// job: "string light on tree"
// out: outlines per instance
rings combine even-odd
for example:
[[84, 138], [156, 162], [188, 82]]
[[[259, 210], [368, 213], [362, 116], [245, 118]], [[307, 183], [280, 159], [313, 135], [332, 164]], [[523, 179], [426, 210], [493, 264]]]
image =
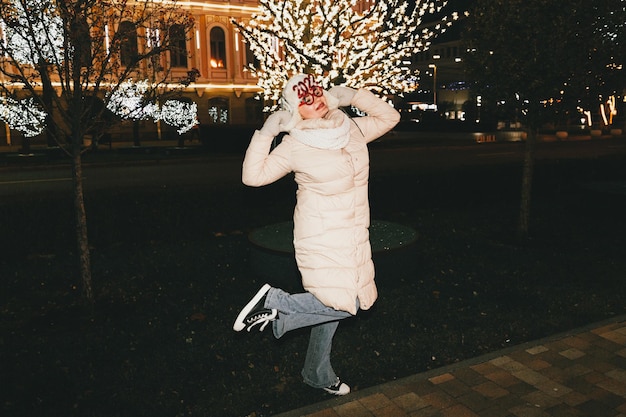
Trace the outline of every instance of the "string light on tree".
[[425, 1], [417, 0], [412, 7], [408, 1], [398, 0], [367, 2], [356, 0], [288, 0], [282, 3], [271, 0], [260, 0], [260, 12], [247, 21], [233, 21], [259, 62], [258, 68], [248, 67], [257, 77], [265, 99], [275, 103], [279, 100], [282, 84], [294, 73], [307, 72], [316, 74], [327, 88], [330, 84], [344, 84], [353, 88], [366, 87], [384, 94], [393, 94], [411, 91], [415, 86], [416, 71], [401, 63], [414, 54], [427, 49], [432, 39], [447, 29], [458, 17], [457, 13], [439, 17], [429, 16], [428, 23], [423, 23], [424, 17], [440, 13], [447, 2], [442, 0]]
[[64, 40], [64, 30], [62, 18], [58, 15], [54, 2], [47, 0], [31, 0], [27, 1], [14, 0], [2, 3], [2, 7], [7, 9], [2, 12], [3, 22], [3, 36], [4, 52], [17, 62], [24, 64], [38, 65], [42, 62], [53, 62], [58, 63], [63, 62], [65, 49]]
[[[102, 135], [109, 127], [108, 112], [103, 111], [102, 104], [124, 118], [135, 120], [146, 119], [157, 113], [158, 89], [168, 84], [169, 67], [147, 73], [174, 44], [168, 30], [175, 25], [183, 30], [186, 38], [194, 24], [190, 14], [179, 6], [176, 0], [108, 1], [91, 0], [81, 1], [49, 0], [2, 0], [0, 8], [0, 54], [2, 61], [0, 72], [0, 117], [12, 128], [25, 132], [25, 136], [35, 136], [45, 130], [48, 146], [57, 146], [71, 158], [73, 186], [73, 201], [77, 247], [78, 270], [83, 286], [83, 295], [87, 301], [94, 302], [87, 223], [83, 192], [82, 154], [90, 150], [83, 141], [86, 134]], [[150, 77], [149, 91], [142, 90], [143, 84], [123, 83], [133, 76], [140, 79]], [[139, 138], [139, 123], [133, 123], [134, 138]], [[160, 41], [147, 47], [146, 38]]]
[[17, 101], [9, 97], [0, 97], [0, 119], [6, 123], [10, 128], [21, 132], [26, 137], [34, 137], [42, 133], [45, 127], [45, 123], [46, 113], [37, 106], [33, 98]]
[[199, 123], [197, 116], [197, 105], [193, 102], [185, 102], [178, 100], [173, 99], [165, 101], [159, 112], [159, 118], [167, 124], [176, 128], [178, 133], [181, 134], [185, 133], [190, 130]]
[[144, 120], [153, 119], [155, 123], [161, 120], [167, 124], [177, 128], [177, 133], [182, 134], [192, 129], [194, 125], [198, 124], [196, 103], [172, 99], [166, 100], [161, 107], [150, 98], [150, 94], [154, 89], [148, 80], [134, 81], [130, 79], [120, 84], [119, 88], [109, 94], [108, 99], [107, 108], [124, 119], [129, 120]]
[[108, 94], [107, 108], [114, 113], [127, 120], [146, 120], [154, 117], [158, 112], [158, 106], [148, 100], [147, 95], [152, 89], [149, 80], [141, 80], [136, 82], [131, 79], [128, 79], [120, 84], [116, 90]]

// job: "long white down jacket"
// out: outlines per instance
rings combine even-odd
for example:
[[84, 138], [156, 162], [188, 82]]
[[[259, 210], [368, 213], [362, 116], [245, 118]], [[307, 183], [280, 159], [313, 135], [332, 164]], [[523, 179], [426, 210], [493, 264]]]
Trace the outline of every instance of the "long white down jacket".
[[245, 156], [242, 172], [242, 183], [251, 186], [261, 186], [269, 184], [294, 171], [297, 186], [297, 200], [294, 213], [294, 243], [296, 262], [301, 273], [303, 288], [317, 297], [321, 302], [330, 307], [356, 314], [358, 300], [360, 309], [368, 310], [378, 298], [369, 237], [370, 213], [368, 197], [369, 157], [367, 144], [389, 131], [398, 123], [400, 116], [390, 105], [366, 90], [359, 89], [350, 104], [366, 113], [366, 116], [352, 119], [349, 143], [343, 149], [335, 150], [319, 149], [303, 144], [287, 134], [277, 147], [270, 152], [272, 139], [255, 131]]

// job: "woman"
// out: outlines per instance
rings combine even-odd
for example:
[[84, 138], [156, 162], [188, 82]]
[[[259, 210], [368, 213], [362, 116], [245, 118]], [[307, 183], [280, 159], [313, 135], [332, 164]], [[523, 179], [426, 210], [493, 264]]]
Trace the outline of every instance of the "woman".
[[[283, 110], [270, 115], [261, 130], [254, 134], [245, 156], [242, 173], [243, 183], [250, 186], [266, 186], [293, 171], [298, 188], [294, 217], [294, 244], [296, 261], [306, 293], [292, 294], [265, 284], [241, 311], [233, 326], [235, 331], [250, 330], [256, 326], [262, 331], [271, 321], [275, 338], [279, 338], [290, 330], [310, 326], [311, 334], [302, 375], [305, 383], [335, 395], [346, 395], [351, 389], [337, 377], [330, 363], [332, 340], [339, 320], [355, 315], [359, 309], [368, 310], [377, 298], [369, 235], [369, 208], [368, 195], [369, 157], [367, 145], [393, 128], [399, 120], [399, 114], [388, 104], [366, 90], [335, 87], [326, 92], [312, 75], [299, 74], [289, 80], [283, 90]], [[338, 108], [350, 105], [364, 111], [368, 116], [351, 119]], [[281, 132], [288, 133], [277, 147], [270, 152], [272, 140]]]

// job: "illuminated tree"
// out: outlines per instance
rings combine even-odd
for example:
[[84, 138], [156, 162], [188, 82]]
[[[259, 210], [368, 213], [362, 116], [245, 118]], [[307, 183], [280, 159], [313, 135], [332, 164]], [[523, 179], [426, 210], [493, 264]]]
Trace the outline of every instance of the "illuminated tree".
[[581, 56], [582, 60], [578, 62], [565, 90], [565, 97], [584, 110], [588, 111], [589, 118], [588, 122], [604, 128], [611, 127], [617, 119], [624, 120], [623, 113], [614, 118], [619, 102], [623, 102], [626, 85], [626, 77], [624, 73], [626, 61], [626, 0], [609, 0], [601, 2], [583, 2], [578, 7], [578, 33], [589, 34], [584, 38], [588, 41], [586, 49], [582, 50], [587, 56]]
[[565, 4], [557, 0], [477, 0], [471, 10], [464, 36], [468, 52], [465, 60], [468, 74], [473, 81], [476, 94], [481, 94], [483, 106], [504, 109], [504, 114], [522, 121], [528, 131], [524, 164], [518, 232], [521, 238], [528, 237], [534, 158], [534, 146], [539, 126], [554, 116], [554, 104], [570, 103], [574, 107], [582, 103], [582, 98], [596, 95], [594, 101], [611, 92], [621, 92], [624, 87], [624, 75], [621, 69], [624, 57], [626, 6], [626, 0], [610, 0], [599, 2], [574, 0]]
[[45, 122], [46, 114], [37, 106], [32, 98], [19, 101], [19, 102], [9, 97], [0, 97], [0, 119], [8, 125], [12, 129], [18, 130], [23, 133], [25, 137], [33, 137], [42, 133], [45, 128]]
[[260, 12], [246, 22], [234, 22], [259, 62], [258, 69], [252, 66], [248, 69], [256, 74], [265, 99], [275, 102], [279, 99], [281, 89], [286, 79], [297, 72], [310, 72], [319, 75], [325, 84], [345, 84], [352, 87], [365, 87], [389, 94], [411, 91], [417, 87], [417, 74], [406, 62], [414, 53], [427, 49], [433, 37], [447, 29], [458, 16], [455, 12], [443, 16], [439, 15], [447, 2], [442, 0], [409, 2], [398, 0], [365, 2], [357, 0], [291, 0], [280, 2], [269, 0], [260, 0]]
[[155, 92], [148, 80], [144, 80], [136, 82], [130, 78], [119, 85], [117, 89], [107, 94], [107, 100], [106, 108], [124, 120], [130, 120], [133, 124], [133, 141], [135, 146], [140, 146], [139, 131], [139, 121], [154, 118], [157, 112], [156, 98], [152, 97]]
[[135, 120], [146, 120], [155, 117], [158, 110], [157, 105], [147, 100], [147, 93], [151, 90], [150, 83], [146, 80], [135, 82], [130, 78], [119, 85], [115, 91], [108, 95], [107, 108], [124, 119]]
[[[116, 90], [107, 95], [107, 108], [113, 113], [126, 120], [132, 120], [136, 128], [136, 121], [153, 119], [155, 123], [162, 121], [169, 125], [177, 128], [177, 132], [181, 135], [193, 128], [193, 126], [199, 123], [197, 117], [197, 104], [189, 103], [174, 99], [166, 99], [160, 108], [158, 102], [159, 97], [155, 97], [151, 84], [148, 80], [134, 81], [130, 79], [120, 84]], [[137, 138], [134, 144], [139, 145]], [[139, 136], [136, 130], [135, 137]], [[169, 96], [175, 96], [172, 92]]]
[[167, 124], [176, 128], [179, 135], [186, 133], [199, 123], [197, 117], [197, 107], [196, 103], [183, 101], [174, 99], [166, 100], [159, 110], [159, 119], [164, 121]]
[[[99, 133], [106, 124], [107, 101], [130, 78], [150, 79], [148, 89], [153, 90], [161, 86], [169, 77], [166, 51], [179, 46], [170, 42], [170, 27], [177, 24], [187, 35], [194, 22], [181, 11], [176, 1], [147, 0], [141, 1], [111, 0], [0, 0], [0, 28], [3, 38], [0, 43], [1, 71], [4, 82], [0, 83], [0, 94], [3, 104], [13, 105], [27, 99], [46, 116], [45, 131], [52, 140], [72, 158], [73, 172], [75, 220], [80, 272], [85, 299], [93, 301], [91, 270], [82, 181], [82, 153], [87, 150], [81, 144], [86, 133]], [[26, 126], [34, 113], [24, 113], [23, 123], [11, 122], [13, 126]]]

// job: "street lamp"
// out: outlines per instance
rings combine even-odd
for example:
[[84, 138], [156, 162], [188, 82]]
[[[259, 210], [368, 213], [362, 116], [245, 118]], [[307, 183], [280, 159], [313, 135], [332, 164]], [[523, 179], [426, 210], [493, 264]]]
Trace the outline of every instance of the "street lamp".
[[433, 103], [436, 111], [437, 107], [437, 80], [436, 82], [437, 76], [437, 65], [433, 63], [434, 64], [429, 64], [429, 68], [433, 68]]

